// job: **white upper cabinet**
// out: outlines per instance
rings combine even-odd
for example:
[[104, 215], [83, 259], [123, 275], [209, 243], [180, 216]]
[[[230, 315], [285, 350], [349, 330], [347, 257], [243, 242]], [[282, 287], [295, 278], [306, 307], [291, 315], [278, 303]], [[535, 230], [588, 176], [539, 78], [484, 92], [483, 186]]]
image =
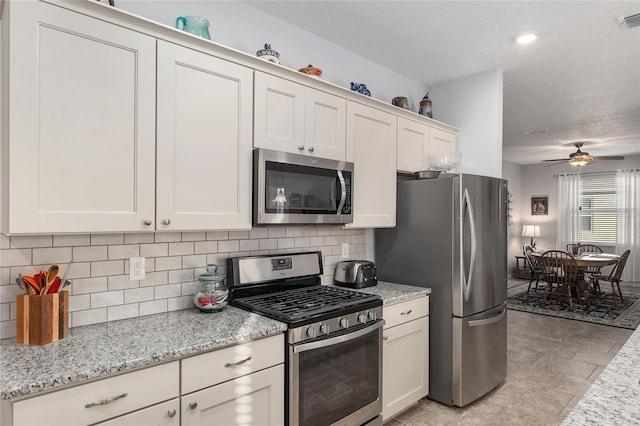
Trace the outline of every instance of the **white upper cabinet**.
[[256, 71], [255, 76], [254, 146], [286, 152], [310, 155], [318, 157], [345, 161], [345, 138], [346, 100], [342, 98], [284, 79]]
[[41, 2], [16, 1], [5, 5], [3, 38], [8, 44], [8, 65], [2, 76], [10, 83], [3, 97], [3, 199], [4, 209], [2, 230], [6, 233], [31, 233], [133, 231], [148, 229], [144, 222], [153, 219], [155, 190], [155, 39], [125, 28]]
[[253, 70], [197, 51], [158, 40], [158, 71], [157, 108], [157, 193], [156, 229], [161, 230], [238, 229], [251, 229], [252, 106], [253, 86]]
[[353, 179], [353, 223], [346, 226], [358, 228], [393, 227], [396, 222], [396, 157], [397, 135], [397, 117], [392, 114], [354, 102], [348, 101], [347, 106], [347, 153], [346, 160], [355, 163]]
[[398, 147], [397, 170], [405, 172], [414, 172], [429, 169], [429, 156], [440, 158], [446, 155], [452, 162], [455, 152], [456, 135], [439, 129], [420, 122], [407, 119], [403, 117], [398, 117]]

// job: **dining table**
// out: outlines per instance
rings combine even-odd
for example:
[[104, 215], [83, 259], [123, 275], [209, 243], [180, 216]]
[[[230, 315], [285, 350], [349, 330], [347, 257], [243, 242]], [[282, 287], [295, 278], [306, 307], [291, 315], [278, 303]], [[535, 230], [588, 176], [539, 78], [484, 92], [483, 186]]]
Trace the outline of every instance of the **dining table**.
[[[601, 253], [585, 252], [575, 255], [571, 254], [576, 261], [576, 265], [578, 270], [578, 280], [577, 284], [581, 282], [586, 284], [586, 300], [583, 301], [581, 297], [578, 297], [580, 303], [587, 302], [590, 297], [600, 297], [604, 295], [600, 290], [596, 283], [593, 288], [585, 279], [584, 272], [591, 268], [600, 268], [616, 264], [620, 258], [620, 255], [608, 253]], [[531, 255], [539, 261], [545, 251], [538, 251], [536, 252], [531, 252]], [[572, 294], [574, 291], [572, 288]]]
[[[583, 270], [593, 267], [603, 267], [616, 264], [620, 258], [620, 255], [607, 253], [598, 253], [587, 252], [576, 255], [571, 255], [575, 258], [578, 269]], [[539, 251], [537, 252], [531, 252], [532, 256], [540, 260], [544, 252]]]

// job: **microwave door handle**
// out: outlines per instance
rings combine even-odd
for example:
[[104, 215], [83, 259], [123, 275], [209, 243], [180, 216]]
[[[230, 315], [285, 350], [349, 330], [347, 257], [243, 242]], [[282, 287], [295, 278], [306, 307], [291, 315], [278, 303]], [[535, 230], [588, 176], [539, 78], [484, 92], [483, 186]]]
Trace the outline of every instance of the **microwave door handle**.
[[342, 210], [346, 201], [346, 185], [344, 177], [342, 173], [342, 171], [338, 170], [337, 173], [338, 179], [340, 183], [341, 189], [341, 196], [339, 204], [337, 208], [337, 213], [339, 216], [342, 212]]

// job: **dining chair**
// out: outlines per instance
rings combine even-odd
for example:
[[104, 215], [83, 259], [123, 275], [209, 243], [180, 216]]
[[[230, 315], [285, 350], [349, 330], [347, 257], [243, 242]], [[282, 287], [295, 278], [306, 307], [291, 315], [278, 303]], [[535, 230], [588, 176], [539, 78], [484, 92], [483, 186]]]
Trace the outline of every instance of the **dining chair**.
[[[580, 255], [586, 253], [603, 253], [602, 248], [596, 245], [590, 244], [578, 245], [578, 254]], [[601, 267], [592, 266], [586, 268], [578, 272], [589, 274], [589, 277], [592, 277], [594, 275], [599, 275], [601, 272]], [[590, 282], [594, 283], [594, 290], [600, 291], [599, 284], [595, 281], [590, 280]]]
[[536, 258], [532, 256], [533, 248], [530, 244], [524, 244], [523, 247], [523, 254], [530, 270], [531, 271], [530, 280], [527, 291], [525, 302], [528, 303], [529, 294], [532, 284], [535, 278], [535, 289], [537, 292], [538, 288], [539, 281], [542, 275], [542, 271]]
[[[579, 303], [582, 303], [581, 290], [578, 279], [578, 271], [576, 259], [570, 253], [559, 250], [550, 250], [543, 253], [540, 258], [540, 265], [543, 278], [547, 283], [543, 302], [546, 303], [548, 298], [553, 297], [558, 297], [567, 298], [570, 310], [573, 310], [573, 298], [576, 297]], [[557, 288], [553, 289], [553, 284], [557, 284]]]
[[[622, 304], [623, 298], [620, 288], [621, 276], [625, 267], [627, 259], [630, 254], [630, 250], [626, 250], [620, 257], [618, 261], [612, 269], [608, 276], [600, 275], [592, 275], [591, 278], [592, 285], [599, 288], [599, 281], [605, 281], [611, 283], [612, 293], [614, 304], [618, 304], [616, 298], [618, 295]], [[617, 286], [617, 296], [616, 293], [616, 288]]]

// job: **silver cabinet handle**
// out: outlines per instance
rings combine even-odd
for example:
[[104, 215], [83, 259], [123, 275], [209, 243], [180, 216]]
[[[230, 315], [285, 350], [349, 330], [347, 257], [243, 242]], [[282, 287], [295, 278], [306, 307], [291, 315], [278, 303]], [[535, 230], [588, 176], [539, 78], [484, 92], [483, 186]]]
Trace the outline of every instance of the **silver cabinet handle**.
[[177, 413], [178, 412], [174, 409], [172, 409], [168, 411], [168, 416], [170, 417], [174, 417]]
[[166, 218], [164, 219], [163, 220], [163, 224], [166, 225], [170, 225], [171, 221], [170, 219]]
[[309, 148], [308, 149], [309, 152], [314, 152], [314, 147], [311, 147]]
[[88, 403], [85, 404], [85, 408], [90, 408], [95, 406], [99, 406], [108, 405], [117, 400], [125, 397], [129, 394], [127, 393], [123, 393], [112, 397], [106, 398], [102, 400]]
[[408, 315], [412, 313], [412, 309], [409, 310], [404, 312], [399, 313], [401, 314], [399, 315], [405, 316], [403, 315]]
[[225, 368], [233, 367], [234, 366], [238, 366], [243, 364], [252, 359], [251, 356], [248, 356], [248, 357], [239, 361], [232, 363], [227, 363], [225, 364]]
[[152, 224], [152, 221], [147, 219], [148, 220], [144, 220], [144, 225], [149, 226]]
[[305, 146], [302, 145], [298, 146], [298, 149], [301, 151], [305, 150], [304, 149], [304, 147]]
[[384, 336], [383, 338], [386, 342], [388, 340], [388, 336]]
[[198, 404], [197, 402], [193, 402], [189, 403], [189, 408], [192, 409], [192, 410], [197, 408]]

